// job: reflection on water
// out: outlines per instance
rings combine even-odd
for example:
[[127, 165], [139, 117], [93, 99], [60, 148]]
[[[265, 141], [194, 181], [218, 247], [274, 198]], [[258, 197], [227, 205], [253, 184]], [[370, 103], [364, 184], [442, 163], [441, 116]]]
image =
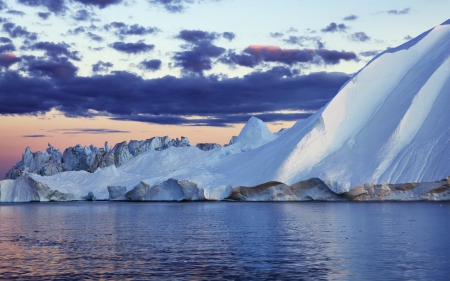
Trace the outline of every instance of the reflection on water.
[[67, 203], [0, 204], [0, 279], [146, 279], [153, 278], [185, 280], [246, 279], [355, 280], [400, 280], [411, 279], [446, 280], [450, 273], [450, 203], [240, 203], [227, 202], [167, 203], [82, 202]]

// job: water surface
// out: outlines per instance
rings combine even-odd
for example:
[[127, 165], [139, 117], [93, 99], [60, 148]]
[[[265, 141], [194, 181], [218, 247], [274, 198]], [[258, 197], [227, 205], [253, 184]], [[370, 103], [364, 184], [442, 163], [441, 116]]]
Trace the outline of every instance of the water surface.
[[388, 203], [289, 203], [200, 202], [178, 203], [78, 202], [54, 203], [0, 204], [0, 279], [124, 279], [157, 279], [192, 280], [238, 279], [344, 280], [448, 280], [450, 273], [450, 203]]

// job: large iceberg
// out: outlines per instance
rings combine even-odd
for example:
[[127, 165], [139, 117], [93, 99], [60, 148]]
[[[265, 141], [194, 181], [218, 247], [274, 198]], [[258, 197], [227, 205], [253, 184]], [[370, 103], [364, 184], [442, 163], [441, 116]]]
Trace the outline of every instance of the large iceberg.
[[228, 145], [204, 144], [192, 147], [186, 139], [172, 140], [162, 138], [118, 143], [113, 149], [78, 146], [66, 149], [63, 154], [51, 146], [43, 153], [32, 153], [27, 148], [20, 162], [9, 172], [6, 180], [0, 182], [0, 202], [64, 200], [129, 200], [136, 201], [171, 200], [175, 201], [194, 200], [284, 201], [291, 200], [450, 200], [450, 128], [450, 24], [444, 23], [402, 45], [379, 54], [345, 84], [334, 99], [306, 120], [300, 120], [293, 127], [273, 134], [261, 120], [252, 117], [237, 137], [233, 137]]
[[232, 186], [242, 185], [253, 186], [266, 182], [275, 181], [291, 184], [311, 178], [320, 178], [336, 193], [348, 192], [351, 188], [364, 183], [373, 184], [419, 182], [429, 182], [439, 180], [450, 175], [450, 34], [450, 25], [444, 23], [396, 48], [389, 49], [377, 56], [344, 85], [334, 99], [308, 119], [298, 123], [268, 144], [244, 154], [234, 155], [225, 159], [217, 167]]

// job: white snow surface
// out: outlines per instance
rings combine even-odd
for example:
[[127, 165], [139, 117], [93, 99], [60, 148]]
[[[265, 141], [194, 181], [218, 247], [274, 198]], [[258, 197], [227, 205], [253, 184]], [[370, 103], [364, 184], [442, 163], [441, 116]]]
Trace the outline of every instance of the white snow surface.
[[[413, 182], [430, 182], [446, 178], [450, 173], [450, 25], [441, 25], [398, 47], [387, 50], [376, 57], [346, 83], [332, 101], [306, 120], [301, 120], [292, 127], [274, 135], [262, 121], [254, 117], [250, 119], [232, 145], [204, 152], [196, 147], [174, 147], [161, 151], [150, 150], [130, 159], [117, 168], [113, 165], [90, 174], [84, 171], [59, 173], [53, 176], [44, 177], [34, 174], [30, 176], [56, 190], [67, 193], [72, 193], [79, 199], [92, 191], [97, 199], [108, 199], [107, 186], [126, 186], [128, 192], [142, 181], [150, 186], [158, 184], [170, 178], [195, 182], [201, 189], [214, 191], [209, 196], [218, 199], [230, 192], [230, 187], [253, 186], [271, 181], [278, 181], [289, 185], [312, 178], [320, 178], [336, 193], [346, 192], [361, 184], [391, 184]], [[0, 181], [2, 195], [15, 184], [10, 181]]]

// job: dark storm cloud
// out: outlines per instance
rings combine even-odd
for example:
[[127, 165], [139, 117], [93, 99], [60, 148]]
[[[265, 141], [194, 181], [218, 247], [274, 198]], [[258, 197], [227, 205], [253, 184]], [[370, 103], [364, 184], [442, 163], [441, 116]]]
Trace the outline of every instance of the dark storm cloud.
[[38, 12], [38, 14], [37, 12], [38, 16], [44, 20], [47, 20], [51, 14], [52, 13], [46, 12]]
[[181, 67], [183, 72], [190, 72], [199, 74], [203, 74], [203, 71], [212, 69], [212, 58], [217, 58], [225, 52], [225, 49], [214, 45], [209, 42], [205, 40], [200, 42], [194, 46], [189, 50], [179, 52], [175, 52], [174, 58], [176, 67]]
[[340, 60], [358, 60], [354, 52], [339, 51], [322, 49], [282, 49], [277, 46], [266, 46], [252, 45], [245, 49], [242, 54], [237, 54], [233, 52], [229, 52], [226, 57], [220, 59], [221, 62], [227, 64], [235, 64], [247, 67], [254, 67], [263, 62], [273, 62], [282, 63], [291, 66], [298, 63], [312, 63], [317, 64], [321, 63], [330, 64], [336, 64], [340, 62]]
[[365, 42], [370, 40], [370, 38], [366, 33], [362, 32], [357, 32], [350, 35], [352, 36], [348, 37], [353, 41], [361, 42]]
[[17, 0], [19, 3], [25, 5], [33, 7], [43, 7], [47, 9], [47, 10], [56, 14], [63, 14], [67, 10], [66, 3], [64, 0]]
[[154, 49], [155, 46], [152, 44], [146, 44], [142, 42], [133, 43], [117, 42], [113, 42], [115, 43], [108, 45], [112, 48], [120, 52], [122, 52], [130, 54], [135, 54], [148, 52]]
[[109, 62], [98, 61], [96, 64], [92, 65], [92, 71], [95, 72], [105, 72], [109, 70], [109, 68], [113, 67], [113, 64]]
[[126, 24], [122, 22], [112, 22], [112, 23], [104, 25], [104, 29], [108, 31], [113, 31], [115, 35], [121, 38], [124, 38], [125, 36], [132, 35], [146, 35], [156, 33], [161, 31], [161, 30], [155, 27], [145, 27], [137, 24], [129, 25]]
[[47, 137], [47, 135], [43, 135], [42, 134], [38, 135], [24, 135], [21, 137], [26, 138], [42, 138]]
[[[97, 75], [89, 77], [76, 76], [68, 80], [46, 79], [39, 77], [24, 77], [12, 71], [3, 71], [0, 75], [0, 114], [36, 114], [46, 112], [56, 107], [68, 116], [93, 116], [93, 110], [111, 118], [123, 120], [132, 120], [165, 124], [176, 124], [222, 126], [227, 124], [245, 122], [249, 117], [249, 112], [259, 114], [264, 121], [294, 120], [309, 115], [300, 113], [295, 115], [290, 114], [274, 113], [284, 110], [302, 110], [315, 111], [332, 99], [349, 76], [343, 73], [312, 73], [308, 75], [297, 76], [288, 68], [276, 67], [268, 71], [252, 73], [241, 78], [224, 78], [219, 80], [213, 77], [189, 76], [178, 78], [170, 76], [147, 80], [128, 72], [114, 72], [108, 75]], [[198, 116], [206, 118], [199, 120], [191, 120], [185, 116]]]
[[5, 53], [0, 53], [0, 68], [8, 68], [12, 65], [21, 61], [21, 59], [10, 53], [3, 54]]
[[32, 50], [38, 50], [45, 51], [46, 55], [52, 58], [56, 58], [62, 55], [66, 56], [71, 59], [79, 61], [81, 59], [78, 51], [71, 51], [69, 50], [70, 46], [66, 43], [65, 42], [55, 43], [44, 41], [46, 42], [37, 42], [30, 46], [31, 51]]
[[20, 16], [24, 16], [25, 14], [24, 12], [16, 10], [9, 10], [5, 12], [8, 14]]
[[406, 8], [402, 10], [391, 10], [385, 12], [392, 15], [404, 15], [409, 14], [410, 10], [410, 8]]
[[72, 78], [76, 75], [78, 68], [73, 65], [67, 58], [64, 57], [60, 58], [53, 58], [50, 60], [33, 59], [29, 60], [26, 64], [27, 69], [33, 76], [38, 77], [46, 77], [53, 78], [59, 80], [66, 80]]
[[13, 22], [7, 22], [3, 24], [2, 29], [4, 31], [8, 33], [10, 37], [15, 38], [21, 37], [24, 38], [34, 41], [35, 40], [37, 40], [37, 33], [33, 32], [29, 32], [25, 27], [20, 26], [16, 26]]
[[142, 61], [139, 65], [140, 67], [146, 70], [153, 71], [159, 70], [161, 66], [162, 61], [157, 59], [153, 59], [151, 60], [146, 60]]
[[326, 27], [320, 30], [323, 32], [328, 32], [332, 33], [337, 32], [345, 32], [345, 31], [350, 28], [344, 24], [337, 24], [333, 22]]
[[0, 53], [11, 52], [15, 51], [16, 50], [15, 46], [11, 43], [7, 43], [9, 44], [0, 45]]
[[104, 39], [100, 36], [91, 32], [87, 32], [86, 34], [90, 39], [98, 42], [102, 42], [103, 40]]
[[272, 32], [271, 34], [270, 32], [270, 37], [275, 38], [280, 38], [284, 36], [284, 34], [280, 32]]
[[355, 15], [350, 15], [345, 17], [344, 16], [343, 20], [348, 21], [352, 21], [357, 19], [359, 17]]

